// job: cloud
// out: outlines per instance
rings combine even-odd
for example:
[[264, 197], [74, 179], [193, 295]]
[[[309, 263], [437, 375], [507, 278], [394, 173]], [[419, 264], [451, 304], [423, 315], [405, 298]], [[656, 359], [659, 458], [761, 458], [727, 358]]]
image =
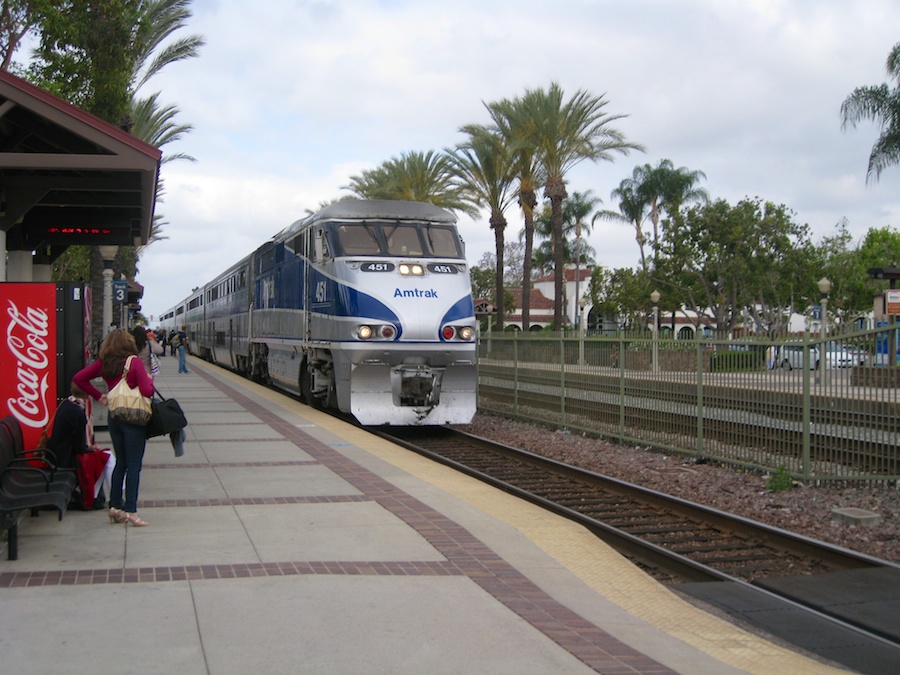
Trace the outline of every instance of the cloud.
[[[533, 0], [473, 1], [336, 0], [254, 3], [195, 1], [190, 29], [208, 40], [200, 58], [172, 65], [148, 85], [182, 110], [178, 120], [193, 124], [194, 131], [165, 151], [185, 152], [199, 159], [196, 165], [173, 163], [163, 167], [167, 193], [161, 207], [169, 239], [150, 246], [141, 261], [139, 281], [146, 286], [144, 310], [156, 315], [320, 203], [341, 196], [350, 176], [406, 151], [444, 148], [460, 141], [459, 126], [488, 120], [483, 104], [559, 81], [568, 94], [583, 89], [608, 99], [607, 112], [628, 115], [614, 125], [630, 140], [645, 145], [648, 151], [597, 164], [583, 163], [569, 176], [569, 192], [591, 190], [611, 209], [610, 191], [638, 165], [670, 158], [675, 165], [706, 172], [710, 196], [734, 201], [756, 196], [788, 206], [820, 236], [846, 216], [854, 233], [897, 223], [900, 201], [896, 188], [899, 168], [886, 171], [879, 184], [865, 185], [866, 162], [878, 130], [868, 124], [846, 133], [840, 130], [839, 104], [857, 86], [885, 82], [884, 61], [897, 38], [900, 6], [888, 0], [756, 0], [739, 3], [710, 0], [559, 0], [551, 5]], [[611, 267], [635, 265], [639, 254], [631, 228], [607, 222], [591, 236], [599, 261]], [[459, 219], [472, 264], [494, 246], [486, 215], [480, 219]], [[511, 208], [507, 237], [517, 237], [522, 217]]]

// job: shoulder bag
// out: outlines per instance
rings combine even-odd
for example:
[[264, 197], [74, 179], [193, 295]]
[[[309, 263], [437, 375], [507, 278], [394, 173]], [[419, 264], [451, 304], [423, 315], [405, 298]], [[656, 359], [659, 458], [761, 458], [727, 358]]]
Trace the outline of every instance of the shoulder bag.
[[122, 376], [119, 381], [107, 395], [107, 403], [110, 417], [124, 423], [140, 426], [146, 426], [151, 416], [151, 408], [150, 399], [142, 395], [138, 387], [132, 388], [127, 384], [127, 376], [133, 359], [138, 357], [130, 356], [125, 364]]
[[173, 398], [165, 398], [156, 390], [151, 400], [152, 416], [146, 428], [147, 437], [150, 438], [167, 434], [178, 431], [186, 427], [188, 423], [180, 404]]

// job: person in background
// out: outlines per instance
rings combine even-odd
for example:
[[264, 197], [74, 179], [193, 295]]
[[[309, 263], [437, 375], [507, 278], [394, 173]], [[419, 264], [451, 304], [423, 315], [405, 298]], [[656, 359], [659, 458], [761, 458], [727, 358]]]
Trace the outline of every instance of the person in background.
[[151, 337], [152, 333], [148, 332], [143, 326], [135, 326], [131, 331], [138, 349], [138, 355], [143, 362], [146, 370], [152, 377], [154, 369], [152, 363], [151, 354], [158, 357], [163, 352], [163, 348], [156, 342], [155, 336]]
[[[109, 416], [108, 429], [116, 456], [116, 464], [112, 474], [109, 502], [109, 519], [115, 523], [128, 523], [141, 528], [149, 524], [137, 515], [137, 505], [142, 462], [146, 444], [146, 431], [144, 427], [123, 422]], [[91, 381], [101, 375], [110, 390], [121, 380], [129, 356], [137, 356], [138, 351], [133, 334], [123, 328], [117, 328], [108, 334], [100, 348], [99, 358], [75, 374], [73, 383], [103, 405], [107, 405], [107, 396], [96, 388]], [[133, 358], [125, 381], [132, 388], [137, 387], [143, 396], [150, 397], [154, 391], [153, 380], [146, 371], [141, 360]]]
[[178, 355], [178, 374], [191, 372], [187, 369], [186, 362], [186, 357], [188, 344], [188, 339], [183, 327], [173, 339], [173, 343], [177, 343], [176, 347]]

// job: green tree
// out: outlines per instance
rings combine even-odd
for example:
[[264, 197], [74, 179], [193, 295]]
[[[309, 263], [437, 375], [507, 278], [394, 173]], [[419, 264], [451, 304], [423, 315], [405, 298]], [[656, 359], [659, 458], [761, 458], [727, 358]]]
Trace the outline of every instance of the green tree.
[[[28, 33], [37, 26], [44, 6], [53, 4], [53, 0], [1, 0], [0, 5], [0, 70], [12, 70], [14, 65], [12, 60], [18, 48]], [[19, 66], [14, 70], [21, 70]]]
[[495, 288], [494, 281], [494, 276], [495, 266], [492, 261], [490, 265], [475, 265], [470, 267], [470, 278], [473, 296], [477, 299], [484, 299], [491, 298]]
[[886, 72], [895, 83], [893, 89], [886, 83], [878, 85], [858, 87], [845, 99], [841, 106], [842, 129], [853, 128], [862, 120], [872, 120], [880, 125], [880, 133], [870, 153], [867, 171], [867, 182], [873, 177], [877, 181], [885, 168], [900, 163], [900, 42], [891, 49], [886, 62]]
[[565, 178], [569, 170], [583, 160], [598, 161], [613, 161], [613, 153], [627, 154], [634, 149], [643, 149], [638, 145], [627, 141], [622, 133], [609, 125], [625, 116], [604, 113], [607, 102], [602, 96], [595, 96], [584, 90], [579, 90], [567, 101], [560, 84], [553, 82], [547, 91], [541, 89], [527, 90], [522, 99], [522, 105], [533, 120], [535, 127], [534, 140], [537, 160], [545, 175], [544, 194], [551, 201], [554, 250], [555, 285], [554, 330], [561, 330], [564, 320], [562, 299], [564, 292], [563, 235], [563, 201], [567, 196]]
[[462, 132], [468, 135], [468, 139], [452, 150], [447, 151], [453, 172], [468, 188], [471, 201], [490, 212], [489, 223], [494, 233], [496, 261], [495, 282], [495, 298], [497, 314], [494, 329], [502, 332], [505, 317], [504, 296], [504, 276], [505, 230], [507, 226], [505, 211], [516, 196], [511, 188], [515, 178], [514, 162], [503, 137], [500, 133], [480, 125], [468, 125], [461, 128]]
[[743, 200], [733, 207], [723, 200], [688, 210], [679, 226], [665, 229], [659, 247], [659, 266], [652, 274], [652, 284], [660, 284], [664, 298], [678, 298], [681, 303], [701, 315], [709, 311], [714, 315], [718, 333], [728, 334], [749, 315], [762, 332], [782, 332], [790, 315], [797, 307], [805, 309], [815, 296], [816, 269], [814, 252], [807, 226], [796, 224], [787, 208], [757, 200]]
[[424, 202], [453, 211], [460, 211], [474, 218], [478, 216], [478, 210], [472, 201], [467, 187], [457, 180], [451, 160], [446, 154], [433, 151], [423, 152], [411, 151], [386, 161], [374, 169], [364, 170], [360, 175], [352, 176], [348, 185], [342, 187], [361, 199], [383, 199]]
[[136, 44], [140, 23], [140, 6], [133, 0], [65, 0], [44, 8], [40, 17], [41, 35], [30, 70], [35, 82], [70, 102], [124, 129], [130, 129], [129, 114], [133, 90], [133, 73], [138, 51]]
[[824, 236], [816, 247], [816, 278], [827, 277], [831, 282], [828, 306], [830, 320], [843, 324], [848, 324], [872, 311], [874, 297], [884, 290], [886, 281], [869, 278], [868, 269], [893, 266], [900, 260], [900, 231], [890, 227], [870, 228], [862, 239], [855, 242], [848, 229], [848, 222], [844, 219], [835, 226], [834, 234]]
[[646, 318], [649, 312], [649, 297], [652, 290], [650, 279], [644, 271], [627, 268], [618, 268], [611, 270], [595, 267], [591, 277], [589, 291], [595, 317], [604, 317], [609, 321], [625, 326], [638, 325], [643, 329], [646, 325]]
[[[867, 312], [872, 309], [872, 296], [884, 292], [887, 281], [870, 279], [868, 275], [868, 270], [873, 268], [894, 267], [900, 267], [900, 230], [889, 226], [880, 228], [870, 228], [856, 249], [857, 258], [855, 269], [859, 278], [853, 288], [858, 289], [852, 297], [852, 309], [858, 313]], [[839, 280], [842, 269], [836, 269], [833, 277]]]

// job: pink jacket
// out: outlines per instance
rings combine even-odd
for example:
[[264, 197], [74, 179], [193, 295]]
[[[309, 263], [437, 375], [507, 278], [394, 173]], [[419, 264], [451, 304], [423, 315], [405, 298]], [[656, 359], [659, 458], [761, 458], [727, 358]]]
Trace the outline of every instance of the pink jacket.
[[[152, 397], [154, 390], [154, 382], [146, 370], [142, 361], [138, 356], [131, 360], [126, 381], [130, 388], [138, 387], [143, 396]], [[98, 359], [75, 374], [73, 378], [74, 383], [94, 399], [99, 401], [103, 394], [90, 381], [101, 376], [102, 362]], [[121, 375], [113, 379], [103, 378], [110, 391], [121, 379]]]

